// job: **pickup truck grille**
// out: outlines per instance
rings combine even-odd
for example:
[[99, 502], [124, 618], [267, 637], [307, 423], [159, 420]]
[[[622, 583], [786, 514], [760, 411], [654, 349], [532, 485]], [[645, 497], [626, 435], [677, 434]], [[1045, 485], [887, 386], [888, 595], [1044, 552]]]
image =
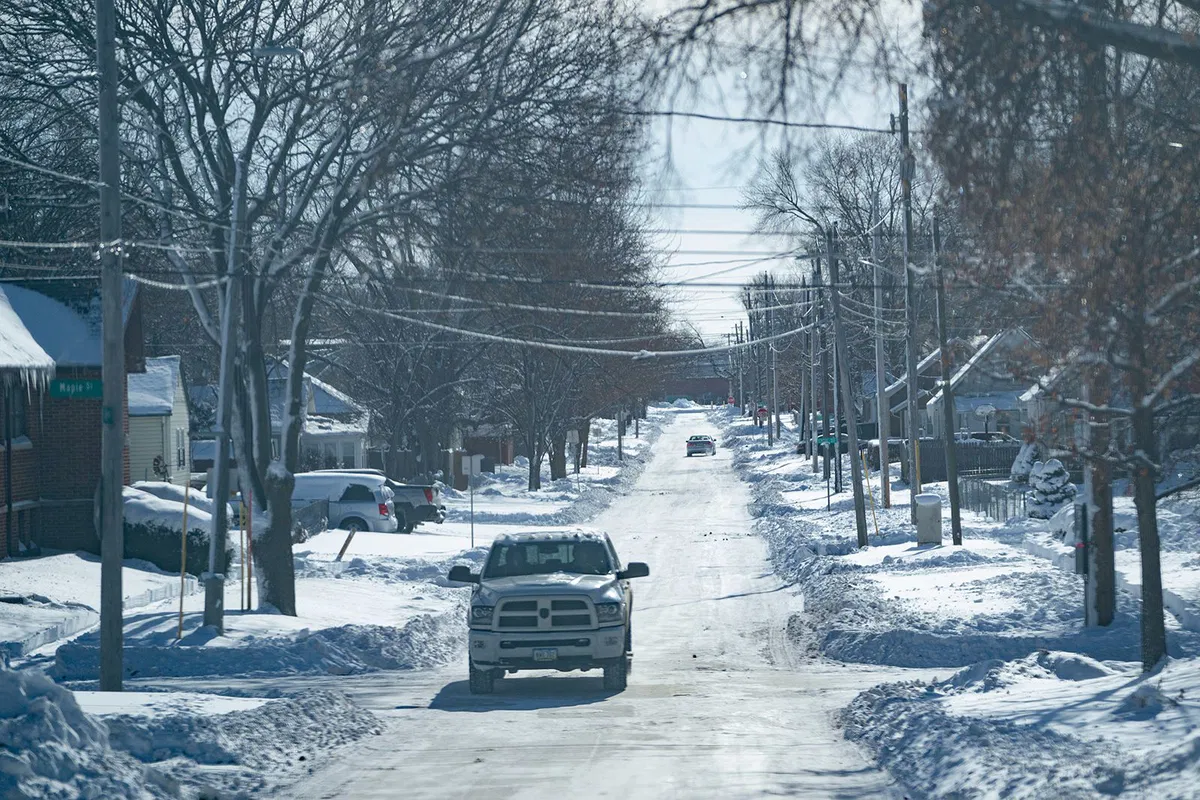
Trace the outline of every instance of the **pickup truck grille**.
[[591, 602], [577, 597], [547, 597], [504, 600], [499, 605], [495, 627], [506, 631], [521, 630], [530, 631], [547, 630], [590, 629], [595, 627], [595, 617]]

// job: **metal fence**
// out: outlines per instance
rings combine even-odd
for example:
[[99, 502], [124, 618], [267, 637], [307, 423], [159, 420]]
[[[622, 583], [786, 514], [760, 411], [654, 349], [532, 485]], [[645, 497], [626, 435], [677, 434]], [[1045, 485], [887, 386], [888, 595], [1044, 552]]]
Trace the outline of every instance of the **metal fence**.
[[328, 524], [329, 504], [327, 500], [320, 500], [300, 509], [293, 510], [292, 518], [293, 522], [293, 544], [305, 541], [313, 536], [326, 530]]
[[[1021, 449], [1021, 443], [968, 440], [956, 442], [957, 463], [959, 476], [1008, 476], [1013, 462]], [[919, 440], [920, 473], [922, 483], [946, 481], [945, 454], [946, 440], [929, 438]], [[907, 455], [901, 463], [901, 475], [903, 480], [908, 481]], [[907, 444], [900, 449], [907, 454]]]
[[1027, 487], [1011, 487], [988, 482], [978, 477], [960, 477], [959, 484], [960, 502], [963, 508], [982, 513], [991, 518], [1002, 522], [1014, 517], [1024, 517], [1026, 513], [1026, 501]]

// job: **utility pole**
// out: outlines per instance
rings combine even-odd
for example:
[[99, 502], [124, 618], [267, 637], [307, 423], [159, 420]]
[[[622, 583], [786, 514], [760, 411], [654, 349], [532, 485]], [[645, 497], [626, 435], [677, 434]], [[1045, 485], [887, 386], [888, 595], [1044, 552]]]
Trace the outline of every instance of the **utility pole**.
[[[829, 349], [826, 344], [823, 315], [821, 311], [823, 300], [820, 295], [822, 283], [819, 260], [815, 276], [817, 291], [816, 297], [817, 309], [817, 320], [820, 339], [819, 345], [820, 365], [820, 401], [822, 421], [822, 435], [827, 443], [830, 435], [829, 382], [830, 375], [829, 364]], [[831, 476], [832, 465], [830, 459], [829, 445], [825, 444], [822, 448], [823, 455], [822, 466], [822, 472], [827, 484]]]
[[843, 399], [843, 410], [847, 423], [851, 476], [854, 500], [857, 540], [859, 548], [868, 546], [865, 500], [862, 482], [861, 462], [859, 458], [856, 413], [851, 397], [850, 371], [846, 369], [847, 351], [841, 316], [839, 291], [838, 254], [835, 249], [836, 232], [827, 233], [831, 283], [830, 294], [833, 311], [835, 346], [838, 361], [841, 365], [839, 373]]
[[876, 319], [875, 363], [877, 391], [877, 410], [880, 468], [881, 500], [882, 508], [891, 508], [890, 494], [889, 441], [891, 425], [890, 402], [886, 394], [886, 356], [882, 329], [883, 303], [882, 270], [880, 262], [880, 227], [881, 223], [877, 197], [872, 207], [871, 222], [872, 226], [871, 241]]
[[239, 275], [242, 240], [240, 224], [245, 204], [245, 176], [244, 167], [240, 160], [236, 161], [231, 210], [231, 222], [224, 304], [221, 319], [221, 359], [219, 371], [218, 404], [216, 423], [216, 455], [214, 463], [213, 496], [215, 512], [212, 516], [208, 571], [204, 574], [205, 600], [203, 623], [223, 634], [224, 596], [224, 558], [228, 528], [225, 510], [230, 493], [229, 453], [230, 447], [235, 347], [233, 343], [234, 317], [240, 307], [237, 297], [240, 284]]
[[[812, 321], [809, 328], [810, 366], [809, 384], [810, 396], [810, 413], [811, 417], [810, 432], [810, 439], [812, 466], [812, 470], [815, 475], [819, 471], [818, 461], [819, 457], [818, 448], [817, 417], [817, 365], [818, 319], [817, 300], [815, 290], [811, 288], [807, 292], [809, 303], [809, 310], [812, 316]], [[814, 275], [820, 270], [817, 266]]]
[[777, 407], [775, 403], [774, 388], [775, 357], [774, 342], [770, 339], [774, 334], [774, 324], [773, 297], [765, 292], [774, 281], [770, 277], [764, 276], [763, 286], [764, 290], [764, 299], [767, 303], [766, 317], [767, 325], [766, 344], [768, 349], [766, 355], [766, 368], [769, 374], [771, 384], [770, 388], [765, 387], [765, 391], [769, 392], [771, 397], [767, 418], [767, 424], [768, 446], [773, 446], [776, 435], [773, 417], [777, 415]]
[[[738, 390], [739, 412], [744, 414], [745, 408], [744, 373], [744, 366], [745, 354], [744, 349], [739, 348], [738, 353]], [[737, 325], [737, 341], [739, 345], [744, 344], [743, 327], [740, 320]]]
[[102, 340], [102, 428], [100, 512], [101, 565], [100, 640], [100, 690], [105, 691], [123, 691], [123, 596], [122, 578], [124, 539], [123, 535], [124, 419], [125, 373], [119, 146], [118, 64], [115, 51], [116, 14], [114, 0], [96, 0], [98, 96], [98, 153], [100, 186], [100, 204]]
[[916, 496], [921, 490], [917, 451], [918, 443], [918, 423], [919, 383], [917, 371], [918, 358], [917, 354], [915, 292], [914, 278], [911, 267], [909, 250], [912, 239], [912, 181], [915, 170], [915, 160], [911, 151], [909, 138], [908, 85], [901, 82], [899, 89], [901, 150], [901, 182], [903, 205], [903, 245], [902, 250], [905, 286], [907, 389], [907, 400], [906, 407], [908, 448], [907, 453], [910, 494], [910, 512], [912, 524], [916, 524]]
[[954, 435], [956, 418], [954, 396], [951, 385], [950, 356], [946, 324], [945, 284], [940, 257], [941, 244], [939, 222], [936, 215], [932, 221], [933, 233], [933, 258], [937, 281], [936, 304], [942, 383], [942, 400], [945, 432], [945, 463], [947, 475], [952, 527], [952, 540], [954, 545], [962, 546], [962, 530], [957, 465], [956, 439]]
[[[838, 349], [836, 329], [839, 322], [835, 317], [834, 347], [832, 356], [833, 378], [833, 428], [834, 444], [833, 455], [835, 467], [834, 485], [835, 493], [840, 493], [843, 489], [841, 454], [841, 434], [840, 430], [843, 417], [842, 405], [846, 402], [840, 390], [841, 384], [840, 377], [846, 368], [842, 361], [843, 353]], [[827, 254], [831, 284], [829, 292], [831, 301], [837, 294], [833, 246], [832, 242], [836, 236], [836, 225], [831, 233], [826, 236]]]

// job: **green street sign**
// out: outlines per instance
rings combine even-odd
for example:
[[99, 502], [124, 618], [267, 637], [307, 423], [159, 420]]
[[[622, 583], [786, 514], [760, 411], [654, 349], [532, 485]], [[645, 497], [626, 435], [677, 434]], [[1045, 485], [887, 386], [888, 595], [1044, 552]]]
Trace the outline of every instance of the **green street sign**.
[[50, 382], [49, 391], [51, 398], [82, 399], [100, 399], [102, 395], [102, 381], [98, 379], [54, 379]]
[[834, 436], [828, 436], [824, 437], [818, 437], [818, 445], [832, 445], [838, 443], [838, 438]]

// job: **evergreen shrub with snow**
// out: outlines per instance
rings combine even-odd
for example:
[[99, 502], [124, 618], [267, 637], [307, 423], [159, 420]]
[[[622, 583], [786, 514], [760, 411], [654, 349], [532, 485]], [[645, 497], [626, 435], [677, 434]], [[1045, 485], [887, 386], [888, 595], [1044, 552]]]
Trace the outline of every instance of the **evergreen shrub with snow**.
[[1015, 483], [1027, 484], [1030, 480], [1030, 474], [1037, 459], [1037, 446], [1035, 442], [1026, 442], [1021, 448], [1011, 467], [1009, 479]]
[[1052, 459], [1044, 463], [1036, 462], [1030, 474], [1029, 480], [1032, 490], [1027, 501], [1028, 517], [1040, 519], [1050, 519], [1061, 508], [1075, 498], [1076, 488], [1071, 482], [1069, 473], [1060, 460]]

